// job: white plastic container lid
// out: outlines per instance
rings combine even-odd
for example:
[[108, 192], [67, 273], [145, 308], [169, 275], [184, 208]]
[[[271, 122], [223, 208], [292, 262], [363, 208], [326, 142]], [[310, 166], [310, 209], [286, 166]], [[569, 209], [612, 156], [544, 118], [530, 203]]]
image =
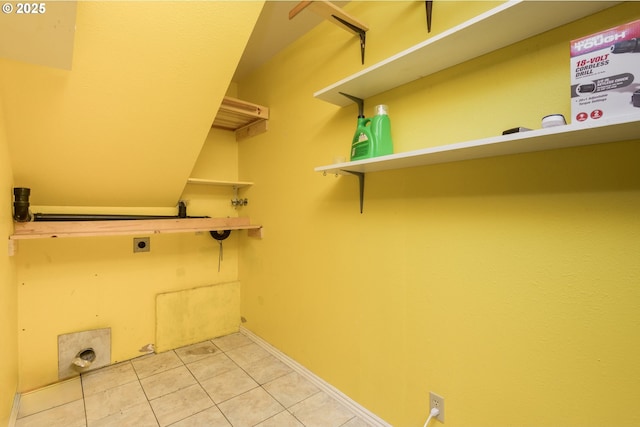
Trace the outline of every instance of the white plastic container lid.
[[566, 121], [563, 115], [561, 114], [551, 114], [553, 115], [548, 115], [542, 118], [542, 127], [545, 128], [566, 125]]

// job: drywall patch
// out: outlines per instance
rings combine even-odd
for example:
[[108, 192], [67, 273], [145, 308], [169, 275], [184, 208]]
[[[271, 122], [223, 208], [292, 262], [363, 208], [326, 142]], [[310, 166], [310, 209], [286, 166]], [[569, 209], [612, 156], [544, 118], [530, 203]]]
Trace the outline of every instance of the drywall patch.
[[[111, 328], [104, 328], [73, 333], [58, 335], [58, 377], [60, 380], [79, 375], [81, 373], [109, 365], [111, 360]], [[78, 358], [88, 363], [73, 364]], [[92, 357], [83, 357], [88, 354]]]
[[157, 295], [156, 303], [157, 326], [156, 331], [156, 351], [162, 352], [238, 331], [240, 322], [240, 282], [231, 282]]

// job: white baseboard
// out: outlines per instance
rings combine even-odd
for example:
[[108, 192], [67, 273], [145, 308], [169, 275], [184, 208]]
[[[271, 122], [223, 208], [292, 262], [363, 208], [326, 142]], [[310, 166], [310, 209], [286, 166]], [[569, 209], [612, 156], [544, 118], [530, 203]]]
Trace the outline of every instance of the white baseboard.
[[11, 413], [9, 418], [8, 427], [14, 427], [16, 422], [20, 404], [20, 399], [21, 395], [17, 392], [15, 395]]
[[361, 419], [373, 427], [393, 427], [373, 413], [362, 406], [303, 366], [283, 353], [249, 330], [240, 325], [240, 333], [246, 336], [284, 363], [290, 367], [296, 372], [308, 380], [320, 389], [349, 409]]

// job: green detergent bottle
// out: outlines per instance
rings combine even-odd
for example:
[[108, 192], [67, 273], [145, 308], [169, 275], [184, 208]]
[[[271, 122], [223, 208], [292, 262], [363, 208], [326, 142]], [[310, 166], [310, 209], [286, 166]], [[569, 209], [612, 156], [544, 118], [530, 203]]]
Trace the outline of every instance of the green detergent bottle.
[[373, 138], [373, 144], [370, 157], [375, 157], [384, 155], [393, 154], [393, 145], [392, 141], [390, 120], [388, 114], [388, 106], [383, 104], [375, 106], [375, 111], [376, 115], [372, 118], [370, 127]]
[[358, 106], [358, 113], [357, 127], [352, 141], [350, 157], [350, 161], [360, 160], [393, 153], [393, 146], [391, 136], [390, 121], [388, 115], [388, 107], [385, 105], [378, 105], [375, 109], [376, 115], [372, 118], [366, 118], [364, 115], [364, 100], [345, 93], [339, 91], [339, 93], [355, 102]]
[[351, 152], [350, 159], [351, 161], [369, 158], [372, 156], [372, 148], [374, 145], [374, 138], [371, 132], [371, 118], [366, 118], [362, 115], [358, 115], [356, 131], [354, 135], [351, 147]]

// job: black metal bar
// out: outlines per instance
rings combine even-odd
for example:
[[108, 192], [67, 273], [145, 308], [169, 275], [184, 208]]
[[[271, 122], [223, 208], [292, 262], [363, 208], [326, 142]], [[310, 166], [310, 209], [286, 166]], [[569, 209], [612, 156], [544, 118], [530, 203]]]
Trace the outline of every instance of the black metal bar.
[[208, 216], [187, 216], [187, 208], [185, 202], [181, 200], [178, 205], [178, 215], [133, 215], [111, 214], [70, 214], [48, 213], [36, 213], [32, 215], [29, 209], [29, 203], [30, 189], [22, 187], [14, 187], [14, 194], [15, 198], [14, 207], [14, 219], [19, 222], [36, 221], [93, 221], [132, 220], [155, 219], [190, 218], [208, 218]]
[[151, 215], [130, 215], [108, 214], [68, 214], [46, 213], [35, 213], [33, 216], [33, 221], [92, 221], [133, 220], [164, 219], [187, 218], [207, 218], [207, 216], [173, 216]]

